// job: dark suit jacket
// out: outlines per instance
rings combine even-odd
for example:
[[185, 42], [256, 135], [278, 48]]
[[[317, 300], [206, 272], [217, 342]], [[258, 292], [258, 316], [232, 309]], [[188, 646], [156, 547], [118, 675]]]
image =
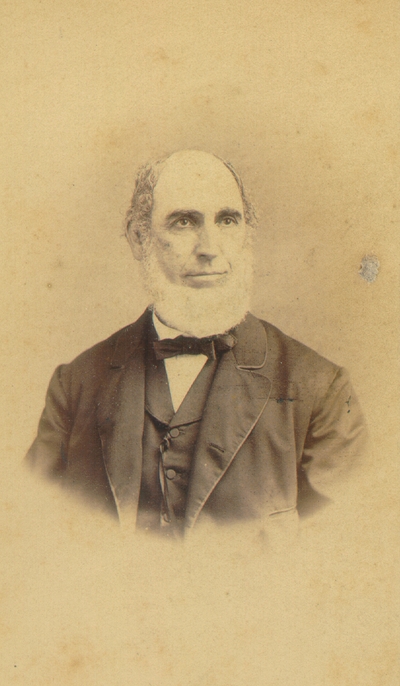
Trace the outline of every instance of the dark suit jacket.
[[[238, 342], [234, 349], [223, 354], [215, 375], [203, 418], [193, 460], [187, 504], [186, 527], [191, 528], [198, 520], [210, 518], [218, 522], [263, 518], [280, 513], [299, 511], [302, 516], [333, 500], [340, 481], [344, 479], [363, 451], [365, 434], [361, 412], [345, 371], [267, 323], [249, 315], [235, 332]], [[27, 456], [32, 465], [92, 502], [108, 509], [125, 522], [135, 522], [141, 478], [144, 411], [144, 337], [151, 314], [147, 310], [138, 320], [82, 354], [69, 364], [58, 367], [51, 380], [37, 436]]]

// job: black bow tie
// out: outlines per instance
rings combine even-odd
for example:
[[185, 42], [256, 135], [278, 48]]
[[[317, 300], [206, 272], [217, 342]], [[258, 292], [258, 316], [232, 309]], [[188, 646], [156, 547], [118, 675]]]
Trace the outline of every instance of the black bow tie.
[[237, 342], [235, 337], [231, 334], [225, 334], [202, 338], [188, 337], [181, 335], [173, 339], [165, 339], [154, 341], [153, 346], [157, 360], [161, 360], [179, 355], [188, 354], [196, 355], [203, 354], [212, 359], [216, 359], [216, 354], [227, 351], [233, 348]]

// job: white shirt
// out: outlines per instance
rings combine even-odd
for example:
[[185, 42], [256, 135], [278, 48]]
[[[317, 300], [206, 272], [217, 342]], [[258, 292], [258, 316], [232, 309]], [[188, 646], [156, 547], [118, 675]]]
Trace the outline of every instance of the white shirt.
[[[173, 407], [176, 412], [208, 358], [203, 354], [194, 355], [192, 354], [185, 354], [164, 359]], [[181, 335], [187, 336], [187, 334], [168, 327], [159, 320], [153, 310], [153, 323], [160, 340], [167, 338], [173, 339]]]

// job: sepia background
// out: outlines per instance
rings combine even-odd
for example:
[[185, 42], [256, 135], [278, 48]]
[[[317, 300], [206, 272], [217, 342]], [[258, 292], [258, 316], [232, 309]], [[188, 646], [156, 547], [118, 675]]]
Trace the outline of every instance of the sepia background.
[[[396, 177], [398, 158], [398, 4], [392, 0], [209, 0], [197, 1], [79, 0], [3, 0], [1, 9], [2, 269], [2, 509], [1, 528], [4, 568], [1, 632], [3, 684], [82, 684], [204, 686], [358, 684], [365, 686], [398, 684], [398, 569], [396, 558], [398, 514], [398, 241]], [[350, 371], [370, 427], [372, 454], [355, 498], [360, 506], [357, 536], [331, 522], [325, 536], [310, 537], [297, 559], [285, 556], [273, 571], [266, 555], [249, 541], [182, 552], [148, 542], [119, 544], [114, 528], [88, 512], [81, 513], [20, 473], [20, 463], [33, 438], [53, 368], [137, 318], [147, 303], [123, 233], [123, 222], [138, 165], [181, 148], [203, 148], [230, 160], [242, 176], [259, 215], [253, 312]], [[375, 282], [366, 282], [359, 273], [362, 258], [374, 254], [381, 265]]]

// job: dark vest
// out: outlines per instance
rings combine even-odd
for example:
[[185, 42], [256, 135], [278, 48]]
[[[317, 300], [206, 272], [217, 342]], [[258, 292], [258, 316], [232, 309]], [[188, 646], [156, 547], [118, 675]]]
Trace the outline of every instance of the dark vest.
[[160, 531], [168, 535], [178, 535], [183, 532], [187, 498], [192, 462], [203, 411], [218, 361], [208, 360], [193, 383], [176, 413], [173, 408], [164, 361], [157, 361], [152, 348], [153, 337], [150, 332], [146, 355], [145, 416], [143, 438], [143, 461], [137, 523], [138, 528]]

